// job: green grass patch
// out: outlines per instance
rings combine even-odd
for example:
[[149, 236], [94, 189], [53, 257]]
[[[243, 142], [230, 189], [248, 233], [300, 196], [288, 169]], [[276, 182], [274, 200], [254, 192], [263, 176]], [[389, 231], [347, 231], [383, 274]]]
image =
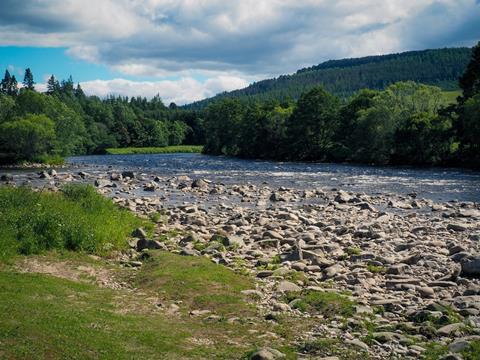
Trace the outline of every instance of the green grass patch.
[[367, 270], [372, 273], [386, 273], [386, 268], [382, 266], [372, 265], [373, 264], [368, 264], [367, 266]]
[[454, 91], [443, 91], [442, 94], [443, 100], [448, 104], [454, 104], [457, 102], [457, 98], [462, 95], [462, 94], [461, 90], [456, 90]]
[[136, 285], [142, 289], [156, 292], [160, 296], [169, 300], [180, 300], [189, 309], [205, 309], [213, 311], [219, 315], [225, 316], [229, 314], [246, 315], [253, 314], [253, 306], [248, 304], [245, 297], [240, 291], [255, 288], [252, 278], [238, 274], [223, 266], [215, 264], [205, 257], [188, 257], [159, 251], [152, 253], [152, 259], [143, 265], [137, 277]]
[[333, 317], [337, 315], [348, 317], [353, 315], [355, 311], [355, 303], [346, 296], [335, 292], [306, 291], [299, 295], [296, 293], [290, 293], [286, 295], [287, 302], [294, 301], [293, 307], [303, 312], [314, 313], [319, 313], [329, 317]]
[[169, 317], [156, 310], [140, 312], [141, 307], [156, 308], [146, 298], [128, 291], [100, 288], [94, 285], [78, 283], [44, 275], [0, 272], [0, 354], [0, 358], [13, 359], [188, 359], [204, 359], [209, 358], [228, 359], [237, 358], [249, 348], [261, 345], [247, 333], [248, 327], [242, 324], [214, 323], [205, 323], [198, 319], [187, 317]]
[[200, 145], [179, 145], [177, 146], [155, 147], [145, 147], [137, 148], [139, 147], [116, 148], [110, 148], [106, 149], [106, 153], [112, 155], [120, 155], [143, 154], [157, 154], [180, 153], [201, 153], [204, 147]]
[[135, 216], [126, 210], [121, 209], [111, 201], [96, 193], [94, 187], [82, 185], [68, 185], [60, 192], [35, 192], [26, 188], [0, 187], [0, 255], [0, 260], [4, 261], [18, 254], [36, 254], [51, 250], [71, 250], [104, 255], [113, 250], [122, 249], [128, 246], [126, 239], [136, 227], [151, 227], [150, 223]]

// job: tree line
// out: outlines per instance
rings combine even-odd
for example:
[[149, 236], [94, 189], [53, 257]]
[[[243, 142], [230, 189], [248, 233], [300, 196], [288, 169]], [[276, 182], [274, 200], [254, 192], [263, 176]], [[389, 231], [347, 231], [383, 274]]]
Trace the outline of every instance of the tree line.
[[[36, 91], [33, 73], [27, 68], [21, 88], [16, 78], [7, 71], [0, 85], [0, 162], [46, 161], [72, 155], [104, 153], [108, 147], [157, 147], [183, 144], [204, 146], [204, 153], [254, 158], [299, 161], [314, 161], [353, 162], [381, 164], [447, 165], [480, 167], [480, 43], [470, 52], [472, 57], [458, 83], [463, 92], [456, 103], [446, 100], [441, 88], [412, 81], [397, 82], [382, 89], [363, 89], [347, 98], [337, 96], [320, 86], [309, 88], [295, 101], [289, 96], [244, 102], [237, 98], [222, 98], [199, 110], [184, 109], [172, 103], [166, 107], [158, 95], [152, 98], [111, 96], [104, 99], [86, 95], [80, 85], [74, 83], [72, 77], [59, 81], [52, 75], [48, 81], [46, 93]], [[341, 66], [349, 67], [348, 61]]]
[[109, 97], [104, 99], [94, 96], [86, 96], [79, 84], [75, 85], [72, 78], [59, 81], [52, 75], [47, 84], [47, 91], [43, 93], [36, 91], [32, 70], [26, 69], [22, 88], [16, 79], [7, 69], [0, 85], [0, 163], [12, 163], [22, 161], [50, 161], [73, 155], [103, 153], [106, 148], [117, 147], [135, 147], [179, 145], [184, 143], [199, 144], [203, 143], [202, 130], [197, 122], [199, 117], [194, 112], [179, 109], [173, 103], [166, 107], [158, 95], [150, 100], [139, 97]]
[[377, 164], [440, 165], [459, 165], [480, 167], [480, 43], [473, 49], [471, 61], [458, 83], [463, 92], [456, 104], [448, 104], [440, 88], [411, 81], [394, 83], [383, 90], [361, 90], [345, 102], [318, 86], [303, 93], [297, 102], [272, 100], [260, 103], [244, 104], [239, 99], [227, 98], [210, 104], [206, 110], [204, 125], [206, 137], [205, 153], [265, 159], [342, 162], [347, 161]]

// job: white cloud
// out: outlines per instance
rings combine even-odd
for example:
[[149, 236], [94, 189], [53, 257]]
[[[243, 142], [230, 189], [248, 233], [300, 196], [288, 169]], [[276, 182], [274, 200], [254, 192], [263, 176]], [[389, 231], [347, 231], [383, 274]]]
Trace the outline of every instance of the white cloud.
[[[17, 0], [0, 0], [0, 45], [59, 46], [67, 47], [69, 55], [82, 60], [105, 65], [128, 76], [152, 77], [152, 83], [164, 77], [181, 76], [181, 81], [157, 81], [169, 89], [175, 88], [188, 91], [185, 80], [199, 73], [212, 73], [212, 82], [218, 82], [221, 76], [234, 76], [243, 80], [283, 74], [333, 58], [352, 57], [442, 46], [470, 45], [480, 38], [480, 3], [475, 0], [245, 0], [237, 1], [207, 0], [24, 0], [20, 7]], [[206, 94], [206, 81], [195, 94]], [[198, 98], [190, 93], [186, 98]], [[230, 80], [230, 84], [244, 84]]]
[[248, 82], [244, 79], [233, 76], [218, 76], [202, 82], [190, 77], [185, 77], [178, 80], [144, 81], [133, 81], [124, 79], [102, 80], [97, 80], [82, 82], [81, 85], [85, 93], [91, 95], [97, 95], [103, 97], [110, 95], [135, 96], [144, 96], [150, 98], [158, 94], [167, 105], [172, 101], [179, 105], [188, 103], [212, 96], [223, 91], [227, 91], [247, 86]]

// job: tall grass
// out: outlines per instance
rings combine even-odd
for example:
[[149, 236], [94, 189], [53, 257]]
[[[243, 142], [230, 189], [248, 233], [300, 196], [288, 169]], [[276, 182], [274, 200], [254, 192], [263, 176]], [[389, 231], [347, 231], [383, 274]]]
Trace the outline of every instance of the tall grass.
[[35, 254], [54, 249], [63, 250], [80, 251], [97, 254], [106, 254], [112, 250], [125, 248], [127, 244], [126, 238], [138, 226], [150, 226], [146, 221], [136, 217], [131, 213], [118, 207], [109, 200], [96, 193], [94, 187], [83, 185], [67, 185], [60, 193], [44, 192], [37, 192], [24, 188], [0, 187], [0, 260], [5, 260], [17, 254]]
[[176, 146], [156, 147], [143, 147], [137, 148], [133, 147], [123, 148], [112, 148], [106, 149], [106, 153], [112, 155], [120, 155], [143, 154], [155, 154], [178, 153], [201, 153], [203, 149], [203, 146], [191, 145], [180, 145]]

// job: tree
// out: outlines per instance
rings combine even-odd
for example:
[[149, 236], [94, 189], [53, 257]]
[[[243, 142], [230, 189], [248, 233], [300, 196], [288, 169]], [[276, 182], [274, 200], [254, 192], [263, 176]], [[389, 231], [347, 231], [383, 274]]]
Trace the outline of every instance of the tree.
[[459, 85], [463, 91], [463, 95], [460, 99], [460, 103], [464, 103], [466, 101], [470, 98], [480, 93], [480, 42], [472, 49], [472, 56], [466, 70], [459, 80]]
[[452, 121], [449, 117], [425, 113], [416, 113], [411, 116], [404, 122], [400, 125], [395, 134], [395, 150], [392, 157], [394, 163], [398, 164], [433, 165], [438, 164], [450, 157], [453, 141]]
[[0, 86], [0, 91], [5, 94], [10, 96], [14, 96], [17, 95], [18, 91], [18, 83], [14, 74], [13, 77], [7, 69], [5, 73], [4, 79], [1, 81]]
[[226, 98], [212, 104], [206, 109], [205, 118], [205, 152], [218, 155], [222, 154], [236, 156], [239, 151], [239, 128], [243, 120], [243, 114], [244, 110], [241, 104], [238, 100]]
[[30, 68], [25, 69], [25, 73], [23, 82], [24, 88], [28, 89], [29, 90], [34, 90], [34, 84], [35, 84], [34, 80], [33, 75]]
[[55, 126], [53, 121], [44, 115], [33, 115], [31, 114], [26, 117], [0, 124], [0, 153], [3, 161], [16, 162], [21, 160], [34, 161], [43, 156], [51, 154], [54, 150], [55, 132]]
[[462, 162], [475, 167], [480, 168], [480, 93], [465, 101], [461, 106], [458, 126], [459, 130], [458, 132], [460, 143], [460, 154], [462, 157]]
[[11, 79], [11, 75], [9, 71], [7, 70], [6, 69], [4, 77], [0, 84], [0, 89], [3, 94], [8, 94], [9, 89], [10, 87]]
[[51, 75], [47, 82], [47, 94], [52, 95], [58, 93], [60, 90], [60, 85], [58, 81], [56, 79], [54, 75]]
[[321, 87], [316, 87], [301, 96], [287, 126], [290, 139], [288, 149], [290, 157], [301, 160], [323, 160], [327, 158], [334, 142], [334, 136], [338, 126], [338, 113], [340, 104], [338, 98], [328, 93]]

